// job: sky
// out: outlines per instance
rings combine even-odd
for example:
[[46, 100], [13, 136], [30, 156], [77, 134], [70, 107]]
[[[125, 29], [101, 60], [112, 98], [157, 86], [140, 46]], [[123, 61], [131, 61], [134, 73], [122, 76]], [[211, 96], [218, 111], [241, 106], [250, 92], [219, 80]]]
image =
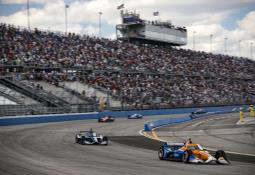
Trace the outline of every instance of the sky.
[[[58, 31], [65, 32], [65, 4], [69, 5], [67, 11], [68, 31], [73, 33], [90, 35], [94, 36], [98, 36], [99, 26], [99, 12], [102, 12], [101, 19], [101, 25], [102, 37], [115, 39], [115, 26], [121, 22], [120, 13], [116, 6], [123, 4], [126, 10], [133, 11], [140, 13], [141, 18], [147, 20], [171, 20], [175, 26], [186, 26], [188, 31], [188, 44], [182, 48], [201, 51], [240, 56], [253, 59], [255, 60], [255, 0], [174, 0], [84, 0], [29, 0], [30, 10], [30, 24], [31, 28], [38, 28], [44, 30]], [[28, 27], [27, 12], [27, 0], [0, 0], [0, 22], [5, 23], [12, 24], [23, 27]], [[158, 11], [160, 16], [155, 17], [152, 13]]]

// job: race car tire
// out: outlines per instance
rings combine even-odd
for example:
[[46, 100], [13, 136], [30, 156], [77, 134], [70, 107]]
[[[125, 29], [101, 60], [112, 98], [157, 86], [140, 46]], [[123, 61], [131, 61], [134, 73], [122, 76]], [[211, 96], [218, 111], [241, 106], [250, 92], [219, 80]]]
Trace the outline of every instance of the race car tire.
[[105, 142], [107, 143], [103, 145], [108, 145], [108, 137], [104, 136], [106, 137], [103, 137], [102, 141]]
[[224, 157], [225, 159], [226, 155], [225, 152], [222, 150], [218, 150], [215, 152], [215, 156], [213, 156], [217, 159], [221, 158], [219, 157]]
[[158, 156], [160, 160], [164, 160], [164, 150], [165, 149], [161, 148], [160, 149], [158, 152]]
[[80, 141], [80, 144], [85, 145], [85, 137], [82, 137]]
[[191, 154], [190, 151], [185, 151], [182, 157], [182, 161], [185, 163], [189, 163], [189, 159]]
[[[222, 157], [229, 163], [230, 163], [228, 159], [227, 158], [226, 153], [222, 150], [218, 150], [215, 152], [215, 156], [214, 156], [216, 159], [217, 160], [221, 157]], [[218, 160], [217, 163], [219, 163]]]

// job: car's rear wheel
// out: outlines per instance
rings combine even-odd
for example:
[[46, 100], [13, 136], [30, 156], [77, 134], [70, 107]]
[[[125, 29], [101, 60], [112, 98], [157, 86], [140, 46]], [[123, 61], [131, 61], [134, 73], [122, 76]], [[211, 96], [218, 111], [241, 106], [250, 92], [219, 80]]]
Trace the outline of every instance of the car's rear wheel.
[[160, 160], [163, 160], [164, 158], [164, 152], [163, 148], [160, 148], [159, 152], [158, 150], [158, 156]]
[[189, 163], [189, 159], [190, 155], [189, 151], [185, 151], [182, 157], [182, 161], [185, 163]]
[[107, 143], [103, 144], [105, 145], [108, 145], [108, 137], [104, 136], [106, 137], [103, 137], [102, 141]]

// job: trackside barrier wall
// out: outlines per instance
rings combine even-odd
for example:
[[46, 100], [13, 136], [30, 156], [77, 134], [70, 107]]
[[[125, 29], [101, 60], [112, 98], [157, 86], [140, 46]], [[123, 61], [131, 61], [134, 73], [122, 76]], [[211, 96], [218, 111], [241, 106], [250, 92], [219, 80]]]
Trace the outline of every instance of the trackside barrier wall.
[[93, 112], [95, 113], [74, 114], [63, 114], [55, 115], [57, 114], [51, 115], [43, 115], [31, 116], [7, 117], [0, 117], [0, 126], [15, 125], [25, 124], [40, 123], [56, 122], [67, 121], [77, 120], [92, 119], [97, 119], [98, 117], [98, 112]]
[[144, 131], [150, 131], [154, 128], [165, 125], [170, 124], [184, 122], [191, 120], [191, 117], [189, 116], [185, 117], [181, 117], [177, 118], [165, 119], [157, 120], [150, 122], [145, 123], [144, 126]]
[[[136, 113], [141, 114], [145, 116], [159, 115], [178, 114], [190, 113], [199, 108], [177, 108], [173, 109], [165, 109], [143, 110], [121, 111], [114, 111], [94, 112], [90, 113], [68, 114], [62, 114], [42, 115], [20, 116], [16, 116], [0, 117], [0, 126], [15, 125], [24, 124], [41, 123], [54, 122], [69, 121], [76, 120], [93, 119], [97, 119], [98, 117], [110, 115], [110, 116], [119, 117], [126, 117], [129, 115], [135, 114]], [[234, 109], [238, 110], [240, 106], [220, 106], [218, 107], [203, 107], [203, 109], [209, 112], [222, 111], [229, 111]], [[176, 118], [175, 122], [179, 121], [180, 122], [183, 120], [187, 120], [187, 118], [178, 118], [178, 121]], [[163, 122], [162, 120], [161, 123]]]
[[[165, 125], [173, 124], [178, 123], [189, 121], [197, 118], [204, 117], [216, 114], [220, 114], [234, 112], [238, 112], [240, 107], [243, 107], [244, 109], [248, 108], [248, 105], [245, 105], [241, 106], [233, 106], [215, 107], [207, 107], [203, 108], [207, 113], [202, 114], [190, 115], [183, 117], [174, 118], [157, 120], [148, 122], [147, 121], [144, 125], [144, 131], [151, 131], [155, 128]], [[193, 111], [189, 111], [190, 114]], [[193, 110], [194, 112], [194, 109]]]

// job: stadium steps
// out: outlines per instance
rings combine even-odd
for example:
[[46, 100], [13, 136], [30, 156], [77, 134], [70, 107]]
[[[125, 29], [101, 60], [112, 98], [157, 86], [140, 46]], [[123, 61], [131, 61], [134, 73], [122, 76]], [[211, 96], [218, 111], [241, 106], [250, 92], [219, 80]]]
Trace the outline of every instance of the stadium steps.
[[63, 90], [64, 88], [67, 92], [71, 93], [81, 100], [82, 100], [89, 104], [94, 104], [95, 100], [91, 100], [93, 99], [87, 97], [83, 95], [79, 92], [70, 88], [66, 86], [63, 86]]
[[6, 98], [11, 100], [12, 101], [16, 102], [17, 104], [28, 105], [38, 104], [38, 102], [27, 96], [7, 87], [1, 84], [0, 85], [0, 94]]
[[68, 106], [68, 102], [65, 101], [51, 93], [46, 92], [42, 90], [36, 90], [36, 89], [26, 85], [26, 84], [17, 81], [13, 81], [6, 78], [0, 78], [0, 83], [8, 87], [8, 88], [13, 89], [18, 92], [30, 97], [31, 98], [42, 103], [43, 104], [47, 106], [58, 107]]
[[80, 82], [64, 82], [64, 86], [68, 88], [76, 91], [82, 94], [82, 91], [86, 91], [85, 92], [86, 97], [90, 97], [96, 96], [98, 100], [99, 99], [102, 98], [106, 99], [109, 98], [110, 104], [110, 106], [115, 107], [119, 107], [121, 106], [121, 102], [114, 97], [110, 94], [107, 94], [106, 90], [101, 89], [94, 87], [88, 85]]
[[71, 104], [89, 104], [88, 98], [82, 97], [80, 93], [67, 87], [62, 85], [63, 84], [58, 83], [58, 86], [52, 84], [44, 81], [34, 81], [30, 82], [26, 81], [23, 81], [23, 82], [36, 84], [42, 86], [42, 88], [48, 92], [50, 92], [62, 99], [69, 102]]
[[0, 96], [2, 96], [11, 101], [16, 103], [17, 104], [23, 104], [23, 102], [15, 97], [10, 95], [5, 92], [7, 90], [5, 89], [0, 87]]

